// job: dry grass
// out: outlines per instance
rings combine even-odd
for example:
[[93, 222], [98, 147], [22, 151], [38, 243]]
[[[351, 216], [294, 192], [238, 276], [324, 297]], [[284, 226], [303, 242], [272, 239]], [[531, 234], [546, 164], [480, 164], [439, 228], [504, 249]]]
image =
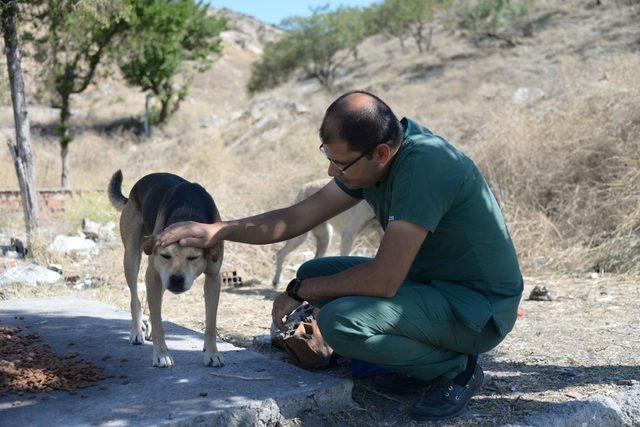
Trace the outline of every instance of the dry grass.
[[[434, 52], [425, 56], [401, 52], [396, 41], [377, 37], [362, 44], [361, 61], [348, 64], [349, 73], [339, 79], [337, 91], [354, 88], [369, 88], [385, 98], [399, 114], [415, 118], [463, 149], [479, 164], [502, 204], [521, 259], [525, 268], [538, 268], [627, 271], [638, 267], [630, 246], [639, 225], [639, 106], [638, 55], [622, 53], [630, 10], [619, 4], [597, 14], [575, 2], [554, 6], [546, 1], [535, 16], [557, 12], [534, 38], [509, 51], [479, 48], [452, 33], [444, 32], [437, 37]], [[102, 189], [115, 169], [123, 168], [126, 191], [142, 175], [156, 171], [171, 171], [203, 184], [213, 195], [224, 218], [241, 217], [280, 207], [293, 200], [300, 184], [324, 176], [326, 165], [318, 154], [316, 130], [323, 110], [337, 93], [326, 93], [311, 81], [289, 84], [251, 99], [242, 89], [252, 55], [232, 43], [213, 69], [197, 79], [180, 112], [148, 141], [115, 124], [140, 115], [143, 97], [113, 78], [74, 99], [75, 139], [70, 148], [71, 185], [80, 189]], [[46, 187], [57, 186], [59, 171], [58, 150], [51, 124], [56, 111], [38, 106], [31, 117], [35, 127], [33, 137], [38, 185]], [[273, 248], [229, 244], [228, 261], [248, 275], [265, 279], [270, 275]], [[68, 217], [57, 228], [65, 233], [86, 214], [114, 218], [105, 201], [96, 199], [83, 206], [73, 206]], [[515, 107], [508, 100], [517, 86], [536, 86], [548, 93], [544, 100], [530, 107]], [[17, 187], [12, 168], [0, 169], [0, 187]], [[0, 110], [0, 131], [9, 135], [12, 116], [7, 105]], [[310, 113], [301, 117], [286, 111], [289, 100], [305, 105]], [[272, 125], [259, 131], [255, 126], [267, 115], [276, 115]], [[608, 43], [622, 52], [599, 56]], [[0, 162], [10, 162], [7, 150], [0, 150]], [[580, 17], [576, 22], [564, 19], [567, 12]], [[244, 142], [235, 149], [227, 148], [243, 137]], [[223, 76], [232, 76], [232, 85], [226, 84]], [[592, 56], [580, 43], [594, 48]]]
[[625, 249], [640, 230], [640, 108], [640, 82], [633, 74], [640, 66], [640, 61], [635, 55], [619, 56], [606, 66], [581, 62], [565, 64], [565, 75], [569, 77], [565, 99], [551, 102], [543, 112], [526, 109], [496, 112], [477, 137], [485, 142], [475, 145], [471, 151], [504, 205], [509, 224], [522, 256], [526, 260], [538, 256], [555, 257], [555, 267], [584, 270], [627, 271], [634, 269], [634, 262]]

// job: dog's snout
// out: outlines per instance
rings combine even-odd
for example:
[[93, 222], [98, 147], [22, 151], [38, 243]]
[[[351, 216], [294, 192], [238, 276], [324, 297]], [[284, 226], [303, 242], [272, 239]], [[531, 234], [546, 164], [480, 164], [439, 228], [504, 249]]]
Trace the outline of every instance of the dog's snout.
[[169, 278], [169, 284], [168, 289], [173, 292], [182, 292], [186, 289], [183, 288], [185, 283], [184, 276], [176, 274], [172, 274]]

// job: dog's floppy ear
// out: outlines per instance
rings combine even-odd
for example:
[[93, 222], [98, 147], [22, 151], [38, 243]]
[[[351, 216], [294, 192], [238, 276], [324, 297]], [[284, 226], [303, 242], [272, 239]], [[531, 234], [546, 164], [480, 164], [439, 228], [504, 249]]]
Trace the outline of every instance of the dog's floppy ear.
[[221, 245], [222, 244], [218, 243], [212, 247], [207, 249], [205, 252], [205, 257], [210, 260], [214, 262], [217, 262], [220, 257], [221, 251]]
[[151, 255], [153, 252], [155, 245], [155, 235], [150, 235], [152, 236], [148, 236], [144, 242], [142, 247], [143, 251], [146, 255]]

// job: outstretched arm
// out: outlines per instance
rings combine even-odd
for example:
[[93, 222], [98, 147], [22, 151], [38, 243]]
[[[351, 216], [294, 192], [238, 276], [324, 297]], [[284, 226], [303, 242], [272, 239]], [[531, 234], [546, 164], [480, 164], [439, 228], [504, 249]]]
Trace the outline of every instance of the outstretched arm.
[[360, 201], [349, 196], [336, 185], [333, 180], [319, 191], [308, 198], [292, 206], [241, 219], [219, 222], [212, 224], [206, 224], [191, 222], [182, 222], [171, 225], [156, 237], [156, 243], [165, 246], [178, 241], [183, 246], [212, 247], [217, 241], [224, 240], [253, 244], [268, 244], [291, 239], [310, 230], [330, 218], [356, 205]]

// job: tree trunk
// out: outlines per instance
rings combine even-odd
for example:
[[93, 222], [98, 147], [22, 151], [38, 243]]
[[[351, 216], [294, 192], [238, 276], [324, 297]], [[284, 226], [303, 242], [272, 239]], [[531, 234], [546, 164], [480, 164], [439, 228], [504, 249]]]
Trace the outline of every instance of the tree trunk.
[[416, 29], [412, 31], [413, 36], [417, 46], [420, 53], [423, 53], [423, 44], [424, 40], [423, 29], [423, 24], [419, 24]]
[[151, 102], [153, 98], [152, 94], [147, 94], [145, 100], [145, 108], [144, 125], [143, 123], [144, 129], [144, 133], [146, 137], [150, 137], [151, 135]]
[[168, 116], [170, 97], [164, 97], [164, 96], [160, 98], [161, 103], [161, 107], [158, 119], [158, 123], [164, 123]]
[[431, 52], [433, 43], [433, 34], [434, 30], [433, 27], [430, 27], [428, 31], [428, 34], [426, 40], [426, 50], [427, 52]]
[[68, 145], [64, 146], [61, 146], [60, 157], [61, 155], [61, 188], [69, 188], [68, 167]]
[[69, 94], [62, 96], [62, 100], [60, 112], [60, 116], [58, 128], [61, 160], [61, 188], [69, 188], [69, 179], [68, 162], [67, 158], [68, 152], [68, 146], [71, 141], [71, 136], [69, 130], [70, 111]]
[[18, 44], [16, 25], [16, 17], [18, 9], [15, 1], [0, 0], [0, 6], [2, 6], [1, 25], [3, 32], [14, 115], [16, 142], [8, 141], [9, 146], [18, 178], [24, 215], [28, 246], [32, 247], [33, 240], [37, 232], [37, 221], [38, 203], [35, 185], [35, 173], [30, 143], [30, 128], [21, 65], [21, 59]]
[[158, 124], [163, 123], [166, 121], [170, 114], [170, 109], [169, 109], [174, 92], [174, 89], [171, 81], [165, 81], [162, 85], [161, 90], [156, 94], [160, 100], [161, 106], [158, 119]]

